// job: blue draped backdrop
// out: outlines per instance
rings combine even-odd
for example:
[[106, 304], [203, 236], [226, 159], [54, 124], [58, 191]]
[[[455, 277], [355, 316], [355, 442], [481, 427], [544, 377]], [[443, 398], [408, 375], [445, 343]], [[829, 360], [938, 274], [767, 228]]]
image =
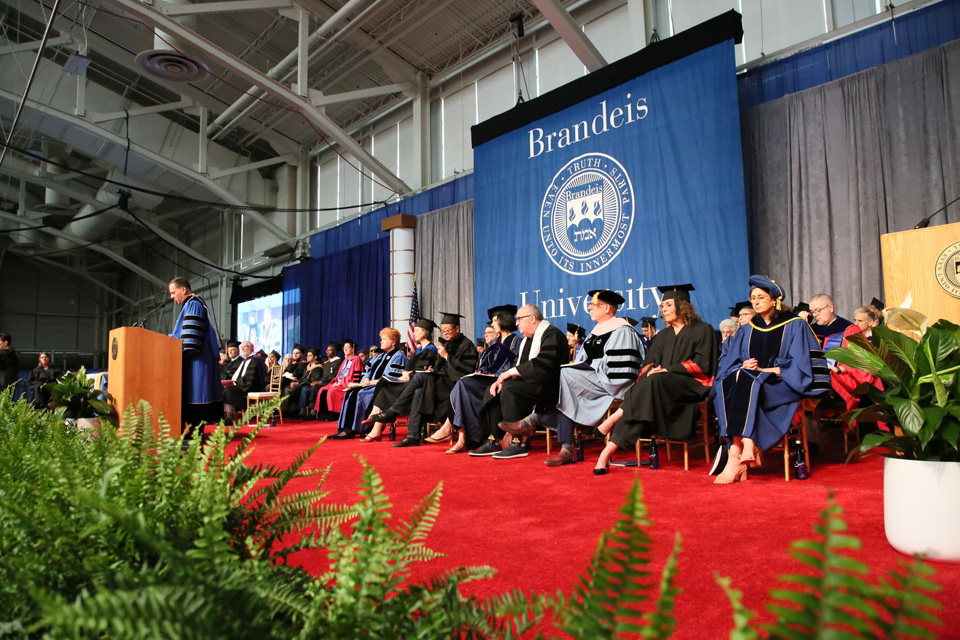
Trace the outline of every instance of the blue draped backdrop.
[[331, 341], [355, 340], [361, 350], [377, 343], [379, 330], [389, 325], [389, 238], [383, 238], [350, 249], [285, 268], [283, 273], [284, 352], [289, 353], [296, 342], [308, 346], [322, 347]]

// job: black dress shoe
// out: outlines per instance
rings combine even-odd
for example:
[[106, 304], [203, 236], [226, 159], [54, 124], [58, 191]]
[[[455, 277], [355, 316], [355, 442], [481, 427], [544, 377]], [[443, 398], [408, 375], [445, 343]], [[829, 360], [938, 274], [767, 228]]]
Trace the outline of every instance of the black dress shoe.
[[338, 431], [329, 437], [331, 439], [335, 439], [339, 440], [346, 439], [353, 439], [355, 436], [352, 431]]
[[420, 446], [420, 443], [418, 439], [409, 438], [405, 438], [399, 442], [392, 445], [395, 448], [400, 448]]

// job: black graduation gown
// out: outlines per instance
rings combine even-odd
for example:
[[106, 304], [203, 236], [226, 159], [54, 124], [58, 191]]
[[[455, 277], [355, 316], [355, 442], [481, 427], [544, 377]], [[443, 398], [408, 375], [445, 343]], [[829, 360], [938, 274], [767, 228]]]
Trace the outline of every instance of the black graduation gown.
[[62, 374], [61, 370], [52, 366], [45, 370], [39, 365], [33, 369], [28, 379], [27, 383], [33, 395], [33, 406], [37, 408], [46, 408], [50, 401], [50, 392], [44, 388], [44, 384], [55, 382]]
[[18, 361], [17, 354], [13, 348], [0, 350], [0, 392], [16, 382], [18, 373]]
[[[700, 321], [684, 326], [678, 334], [670, 326], [658, 333], [645, 358], [638, 381], [626, 393], [621, 407], [623, 414], [611, 433], [610, 440], [624, 448], [632, 448], [639, 438], [654, 435], [665, 439], [684, 441], [689, 440], [696, 418], [697, 404], [709, 395], [717, 370], [718, 354], [716, 334], [710, 325]], [[661, 366], [668, 371], [648, 375], [649, 368]]]
[[302, 360], [297, 362], [292, 362], [288, 364], [284, 371], [284, 375], [281, 376], [281, 392], [287, 391], [293, 381], [292, 379], [285, 377], [285, 374], [289, 373], [293, 375], [295, 380], [299, 380], [303, 375], [307, 366], [307, 362]]
[[[398, 401], [405, 388], [407, 383], [394, 382], [382, 377], [377, 385], [372, 405], [382, 410], [390, 407]], [[420, 347], [408, 360], [404, 370], [409, 372], [422, 371], [432, 368], [436, 370], [440, 359], [436, 348], [433, 344], [429, 344], [424, 347]]]
[[479, 355], [473, 342], [462, 333], [449, 341], [440, 340], [447, 352], [447, 359], [439, 358], [435, 371], [435, 375], [429, 375], [424, 382], [423, 390], [418, 403], [410, 408], [412, 412], [424, 413], [435, 419], [440, 419], [446, 414], [449, 407], [449, 396], [454, 386], [459, 379], [475, 371]]

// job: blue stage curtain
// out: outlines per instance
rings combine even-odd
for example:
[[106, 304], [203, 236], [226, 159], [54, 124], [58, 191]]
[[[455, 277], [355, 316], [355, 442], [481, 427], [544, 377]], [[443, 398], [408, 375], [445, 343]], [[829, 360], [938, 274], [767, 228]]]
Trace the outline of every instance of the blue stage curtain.
[[892, 22], [888, 21], [774, 62], [758, 65], [739, 77], [738, 84], [740, 108], [744, 109], [804, 90], [918, 53], [960, 38], [960, 0], [946, 0], [896, 17]]
[[296, 342], [306, 346], [323, 347], [331, 341], [355, 340], [361, 350], [378, 343], [378, 332], [389, 324], [390, 291], [389, 286], [389, 238], [383, 238], [348, 250], [285, 268], [282, 273], [283, 282], [284, 350], [289, 353]]

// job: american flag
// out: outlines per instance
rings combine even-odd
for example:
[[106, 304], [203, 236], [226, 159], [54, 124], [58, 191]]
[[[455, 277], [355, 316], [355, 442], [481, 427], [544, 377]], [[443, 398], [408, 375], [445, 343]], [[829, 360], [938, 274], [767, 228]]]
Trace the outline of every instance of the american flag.
[[417, 291], [416, 281], [414, 279], [410, 315], [407, 338], [408, 350], [410, 354], [414, 353], [416, 346], [416, 342], [413, 334], [414, 326], [420, 316], [420, 310]]

